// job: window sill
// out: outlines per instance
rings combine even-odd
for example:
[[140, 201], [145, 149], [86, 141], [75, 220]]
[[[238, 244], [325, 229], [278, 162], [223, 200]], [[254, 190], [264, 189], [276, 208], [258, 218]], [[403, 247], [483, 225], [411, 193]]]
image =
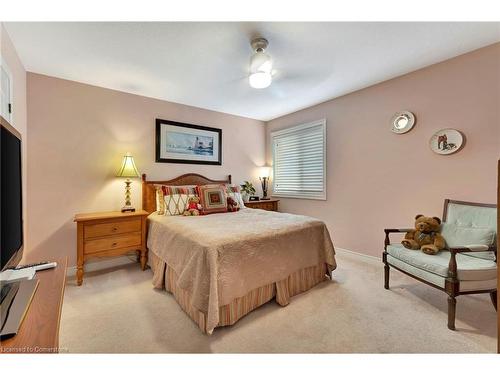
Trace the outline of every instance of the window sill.
[[271, 197], [297, 199], [317, 200], [327, 201], [326, 195], [324, 196], [319, 196], [315, 197], [311, 196], [293, 195], [281, 194], [271, 194]]

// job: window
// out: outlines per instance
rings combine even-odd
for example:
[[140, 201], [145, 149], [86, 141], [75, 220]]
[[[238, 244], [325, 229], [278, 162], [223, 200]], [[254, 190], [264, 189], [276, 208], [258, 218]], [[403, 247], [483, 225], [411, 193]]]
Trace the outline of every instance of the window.
[[325, 119], [289, 128], [271, 133], [273, 156], [273, 195], [280, 197], [315, 199], [326, 200], [326, 121]]
[[12, 82], [10, 72], [7, 67], [3, 60], [0, 60], [1, 64], [0, 65], [0, 116], [1, 116], [10, 123], [12, 124], [12, 88]]

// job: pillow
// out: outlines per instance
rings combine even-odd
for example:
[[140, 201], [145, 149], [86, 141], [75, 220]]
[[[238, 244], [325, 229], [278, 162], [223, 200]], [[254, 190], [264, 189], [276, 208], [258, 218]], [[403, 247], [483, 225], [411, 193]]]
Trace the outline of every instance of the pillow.
[[226, 192], [229, 197], [231, 197], [238, 203], [239, 209], [241, 209], [245, 208], [244, 201], [243, 201], [240, 189], [241, 188], [237, 185], [226, 185]]
[[471, 245], [482, 245], [493, 246], [495, 240], [496, 234], [492, 228], [480, 227], [458, 226], [459, 225], [443, 222], [441, 233], [445, 240], [448, 247], [455, 247]]
[[176, 186], [156, 185], [157, 211], [159, 215], [168, 215], [166, 216], [182, 215], [187, 208], [189, 199], [197, 195], [195, 185]]
[[197, 187], [198, 194], [202, 208], [201, 214], [204, 215], [215, 213], [227, 212], [227, 198], [226, 187], [223, 185], [202, 185]]
[[164, 196], [161, 187], [161, 185], [155, 185], [156, 205], [156, 210], [159, 215], [163, 215], [164, 213], [165, 206], [164, 201]]

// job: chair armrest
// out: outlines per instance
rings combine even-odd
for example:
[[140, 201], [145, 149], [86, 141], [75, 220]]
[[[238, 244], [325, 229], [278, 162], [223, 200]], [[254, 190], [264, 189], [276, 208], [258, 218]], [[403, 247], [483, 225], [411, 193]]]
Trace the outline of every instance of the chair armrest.
[[401, 229], [384, 229], [385, 234], [384, 249], [384, 251], [389, 244], [390, 246], [390, 242], [389, 235], [391, 233], [406, 233], [414, 229], [412, 228], [405, 228]]
[[404, 228], [402, 229], [384, 229], [384, 231], [386, 234], [393, 233], [405, 233], [410, 231], [414, 229], [412, 228]]
[[466, 245], [468, 246], [456, 247], [452, 247], [448, 249], [450, 252], [450, 259], [448, 267], [448, 274], [451, 279], [457, 280], [457, 269], [456, 254], [459, 253], [469, 252], [486, 251], [490, 250], [490, 247], [483, 245]]
[[456, 253], [472, 252], [487, 251], [492, 249], [486, 245], [465, 245], [467, 246], [453, 247], [452, 247], [448, 249], [451, 253]]

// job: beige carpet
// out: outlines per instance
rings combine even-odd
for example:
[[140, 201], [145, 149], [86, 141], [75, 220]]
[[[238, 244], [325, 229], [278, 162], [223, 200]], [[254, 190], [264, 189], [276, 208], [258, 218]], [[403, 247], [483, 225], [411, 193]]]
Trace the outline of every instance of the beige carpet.
[[388, 353], [496, 352], [496, 314], [488, 295], [462, 296], [457, 299], [457, 332], [446, 329], [446, 294], [413, 280], [395, 271], [391, 272], [391, 291], [383, 290], [383, 264], [368, 258], [343, 252], [337, 255], [339, 268], [334, 273], [334, 282], [324, 282], [308, 292], [295, 297], [287, 307], [281, 307], [272, 301], [248, 315], [231, 327], [216, 329], [212, 336], [205, 336], [180, 308], [170, 294], [151, 288], [151, 270], [142, 272], [137, 264], [86, 274], [83, 287], [77, 287], [73, 279], [68, 281], [64, 303], [60, 333], [61, 352], [106, 353], [137, 352], [142, 353], [197, 353], [202, 352], [225, 353]]

